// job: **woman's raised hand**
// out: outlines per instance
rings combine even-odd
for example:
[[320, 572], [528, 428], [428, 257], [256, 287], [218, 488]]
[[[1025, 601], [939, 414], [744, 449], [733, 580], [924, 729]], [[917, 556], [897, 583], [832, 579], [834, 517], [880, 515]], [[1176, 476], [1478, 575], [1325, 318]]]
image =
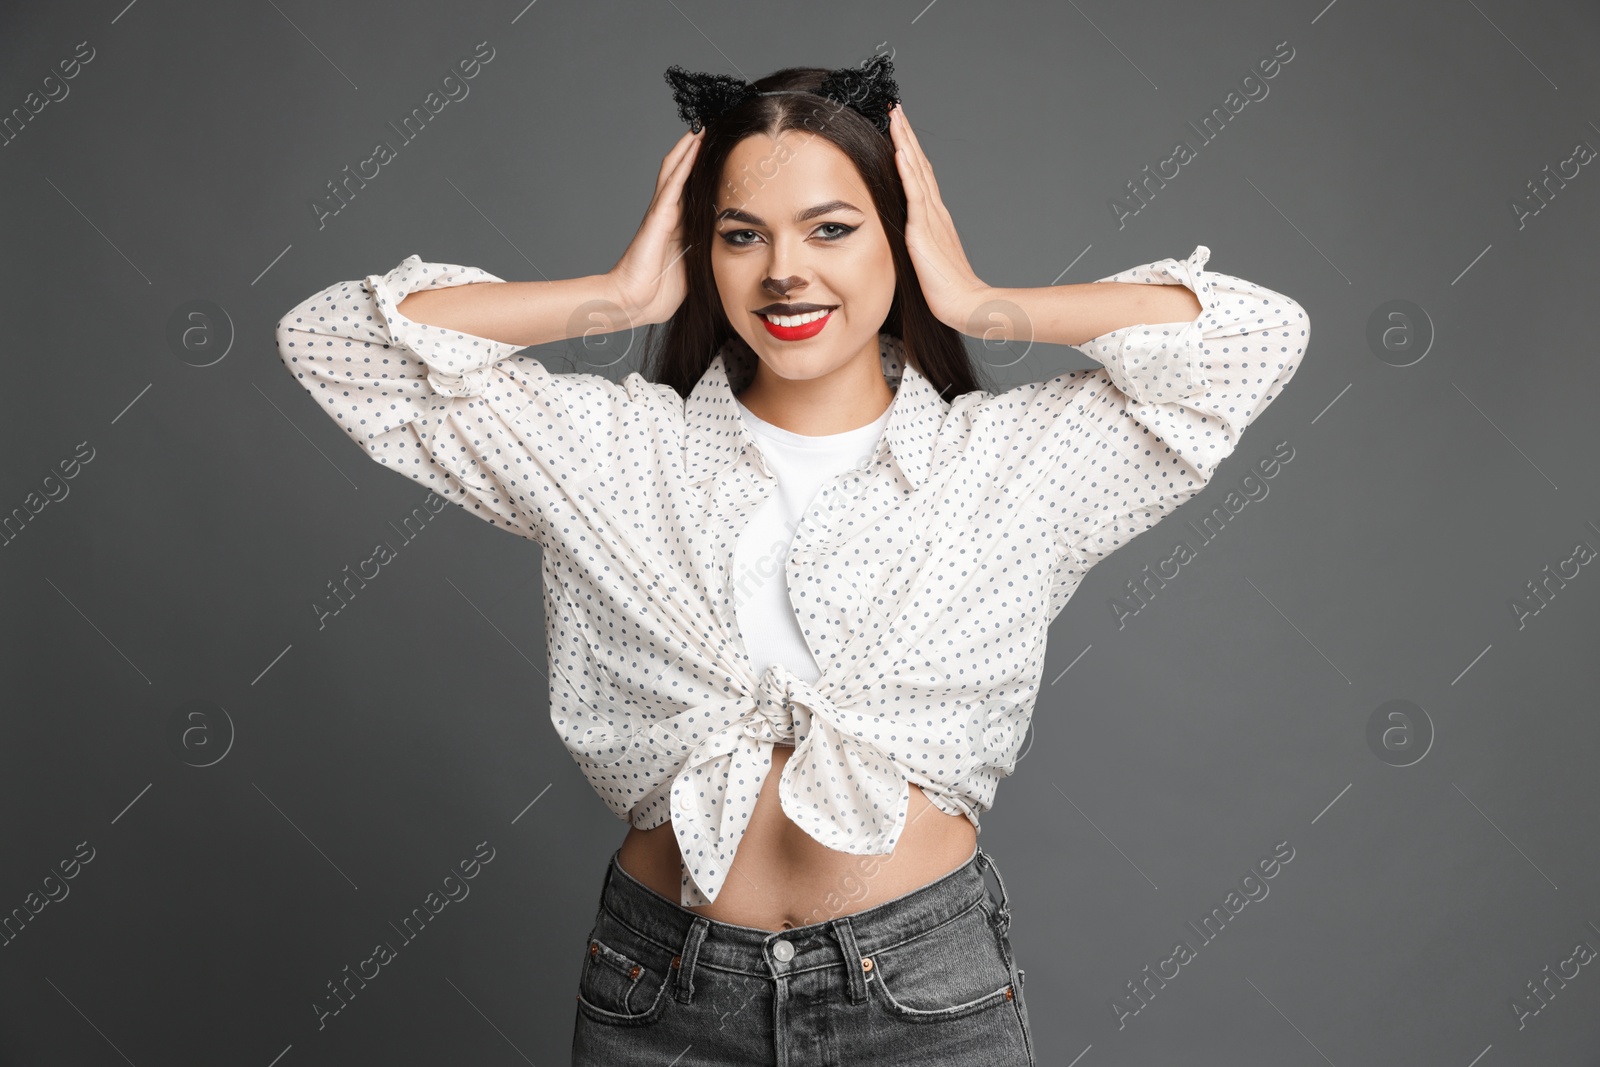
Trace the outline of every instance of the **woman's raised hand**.
[[705, 131], [686, 132], [668, 153], [660, 166], [654, 195], [640, 227], [621, 259], [606, 275], [617, 293], [617, 301], [636, 327], [665, 321], [673, 315], [686, 293], [686, 275], [682, 260], [685, 250], [681, 222], [681, 195]]
[[976, 276], [966, 257], [950, 214], [942, 202], [932, 168], [898, 104], [891, 111], [890, 136], [896, 147], [895, 160], [908, 200], [906, 243], [923, 292], [933, 314], [941, 321], [964, 334], [973, 331], [975, 315], [989, 297], [990, 288]]

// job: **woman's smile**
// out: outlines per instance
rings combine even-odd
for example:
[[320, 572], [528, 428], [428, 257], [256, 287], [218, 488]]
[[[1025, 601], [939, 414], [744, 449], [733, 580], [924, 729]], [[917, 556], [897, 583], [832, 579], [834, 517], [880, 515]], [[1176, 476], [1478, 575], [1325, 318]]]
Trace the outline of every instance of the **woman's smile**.
[[821, 332], [830, 320], [833, 308], [819, 308], [791, 314], [782, 314], [771, 312], [757, 312], [769, 334], [782, 341], [797, 341], [813, 337]]

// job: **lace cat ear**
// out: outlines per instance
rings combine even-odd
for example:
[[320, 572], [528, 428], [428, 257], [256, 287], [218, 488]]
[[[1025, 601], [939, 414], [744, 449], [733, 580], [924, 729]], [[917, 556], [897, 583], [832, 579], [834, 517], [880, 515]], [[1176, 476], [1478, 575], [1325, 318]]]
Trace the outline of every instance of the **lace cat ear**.
[[817, 90], [820, 95], [855, 110], [874, 124], [880, 132], [887, 133], [889, 129], [889, 112], [899, 100], [899, 88], [893, 76], [893, 65], [889, 54], [879, 53], [860, 66], [833, 70]]
[[756, 93], [754, 86], [749, 83], [727, 75], [689, 71], [674, 64], [665, 72], [665, 78], [671, 87], [680, 119], [696, 132], [723, 113]]
[[[899, 99], [899, 88], [893, 76], [893, 64], [888, 54], [878, 53], [860, 66], [834, 69], [816, 90], [817, 94], [837, 104], [852, 108], [870, 121], [882, 133], [889, 132], [889, 112]], [[753, 84], [728, 75], [694, 72], [673, 64], [664, 75], [671, 87], [680, 119], [696, 132], [731, 108], [760, 93]]]

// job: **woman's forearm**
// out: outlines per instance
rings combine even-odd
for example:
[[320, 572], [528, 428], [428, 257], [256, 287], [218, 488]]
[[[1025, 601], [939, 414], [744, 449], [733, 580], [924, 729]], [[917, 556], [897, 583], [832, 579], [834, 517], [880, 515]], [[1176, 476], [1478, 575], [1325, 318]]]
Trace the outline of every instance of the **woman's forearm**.
[[482, 282], [416, 291], [407, 296], [396, 305], [400, 314], [414, 322], [450, 329], [510, 344], [533, 346], [591, 333], [607, 333], [627, 330], [635, 323], [629, 310], [621, 306], [619, 292], [608, 274], [547, 281]]
[[[1186, 286], [1178, 284], [1161, 285], [1130, 282], [1090, 282], [1055, 286], [1027, 288], [990, 288], [984, 306], [998, 305], [984, 328], [992, 328], [991, 337], [1070, 345], [1077, 345], [1130, 325], [1192, 321], [1201, 311], [1200, 299]], [[1020, 316], [1003, 313], [1005, 302], [1021, 310]]]

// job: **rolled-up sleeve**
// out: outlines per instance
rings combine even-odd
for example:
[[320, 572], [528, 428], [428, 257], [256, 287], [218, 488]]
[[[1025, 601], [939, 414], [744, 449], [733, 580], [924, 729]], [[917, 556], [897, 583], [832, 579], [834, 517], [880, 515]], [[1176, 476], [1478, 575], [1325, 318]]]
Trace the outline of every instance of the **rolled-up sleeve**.
[[668, 401], [668, 387], [651, 384], [635, 371], [619, 383], [593, 373], [556, 373], [531, 355], [516, 355], [525, 347], [413, 321], [397, 311], [399, 302], [412, 292], [502, 279], [476, 267], [425, 261], [413, 254], [387, 273], [336, 283], [307, 298], [281, 318], [275, 330], [280, 359], [324, 410], [369, 456], [493, 524], [528, 539], [543, 542], [554, 496], [648, 445], [654, 419]]
[[1211, 251], [1201, 244], [1184, 260], [1169, 258], [1128, 269], [1097, 281], [1185, 285], [1197, 295], [1202, 308], [1192, 321], [1125, 326], [1076, 347], [1103, 365], [1024, 385], [989, 398], [977, 416], [980, 428], [1003, 454], [1006, 491], [1049, 520], [1064, 548], [1063, 578], [1071, 581], [1202, 490], [1249, 426], [1279, 394], [1297, 370], [1310, 338], [1308, 316], [1297, 301], [1250, 281], [1204, 269]]

